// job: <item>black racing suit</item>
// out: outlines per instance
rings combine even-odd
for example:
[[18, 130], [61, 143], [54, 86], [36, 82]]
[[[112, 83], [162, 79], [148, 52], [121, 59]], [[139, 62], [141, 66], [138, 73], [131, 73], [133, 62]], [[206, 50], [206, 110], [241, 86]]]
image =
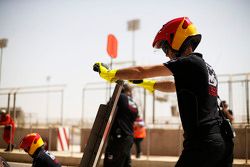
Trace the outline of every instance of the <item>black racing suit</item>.
[[175, 81], [176, 90], [180, 115], [184, 132], [183, 151], [175, 167], [231, 167], [233, 159], [233, 140], [222, 135], [220, 125], [222, 120], [219, 114], [217, 106], [217, 93], [218, 83], [216, 75], [212, 67], [205, 62], [202, 58], [202, 55], [198, 53], [193, 53], [187, 56], [178, 58], [163, 64], [173, 73]]
[[50, 153], [42, 148], [41, 146], [40, 148], [38, 148], [32, 157], [33, 157], [33, 162], [32, 167], [61, 167], [60, 163], [56, 160], [55, 156]]
[[128, 96], [123, 93], [121, 93], [121, 94], [118, 101], [117, 107], [117, 113], [115, 117], [114, 122], [112, 127], [107, 145], [105, 152], [104, 165], [104, 167], [130, 167], [131, 165], [131, 153], [130, 153], [133, 143], [133, 124], [138, 114], [138, 111], [136, 103], [134, 102], [132, 98]]

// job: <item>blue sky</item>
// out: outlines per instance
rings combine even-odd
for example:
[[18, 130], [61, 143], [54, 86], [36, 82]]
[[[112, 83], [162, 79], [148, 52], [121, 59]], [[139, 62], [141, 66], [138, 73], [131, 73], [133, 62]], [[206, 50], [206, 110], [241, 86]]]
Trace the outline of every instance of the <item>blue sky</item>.
[[202, 40], [196, 51], [203, 53], [206, 61], [213, 66], [217, 74], [245, 73], [250, 72], [249, 60], [250, 52], [249, 46], [250, 32], [250, 18], [250, 0], [212, 0], [208, 1], [192, 0], [177, 0], [173, 1], [165, 0], [68, 0], [0, 0], [0, 38], [9, 38], [8, 47], [4, 49], [3, 53], [2, 72], [2, 80], [1, 87], [13, 87], [37, 85], [42, 85], [46, 84], [46, 77], [51, 76], [50, 84], [66, 84], [67, 86], [64, 109], [66, 113], [73, 107], [77, 116], [81, 109], [81, 90], [84, 85], [89, 82], [99, 82], [103, 81], [92, 70], [92, 66], [94, 62], [99, 61], [109, 63], [110, 59], [106, 51], [107, 36], [110, 32], [117, 37], [119, 45], [118, 48], [118, 58], [113, 61], [118, 62], [131, 60], [132, 48], [132, 33], [127, 31], [127, 21], [133, 19], [140, 19], [140, 30], [135, 32], [135, 59], [138, 64], [158, 64], [167, 61], [164, 55], [159, 51], [155, 51], [152, 47], [152, 42], [155, 35], [162, 25], [171, 19], [182, 16], [188, 16], [197, 27], [202, 36]]

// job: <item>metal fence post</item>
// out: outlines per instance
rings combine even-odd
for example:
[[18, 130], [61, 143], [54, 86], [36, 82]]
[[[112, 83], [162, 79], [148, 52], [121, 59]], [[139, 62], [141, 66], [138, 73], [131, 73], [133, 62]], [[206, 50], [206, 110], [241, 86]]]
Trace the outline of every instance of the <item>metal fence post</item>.
[[147, 128], [147, 161], [149, 159], [150, 153], [150, 139], [151, 133], [150, 128]]
[[245, 142], [246, 146], [245, 148], [247, 149], [245, 149], [246, 157], [245, 162], [247, 165], [248, 161], [248, 129], [250, 126], [250, 124], [247, 124], [245, 127], [245, 134], [246, 132], [245, 140], [246, 144]]
[[183, 145], [181, 140], [182, 138], [182, 137], [181, 133], [182, 135], [181, 130], [182, 125], [180, 124], [178, 128], [179, 140], [180, 144], [179, 151], [179, 155], [181, 155], [182, 150], [183, 148], [182, 149]]
[[250, 123], [249, 116], [249, 81], [247, 77], [246, 82], [246, 103], [247, 117], [247, 124], [249, 124]]
[[48, 149], [50, 152], [51, 148], [51, 143], [52, 137], [51, 130], [51, 126], [49, 124], [49, 139], [47, 144], [49, 145]]

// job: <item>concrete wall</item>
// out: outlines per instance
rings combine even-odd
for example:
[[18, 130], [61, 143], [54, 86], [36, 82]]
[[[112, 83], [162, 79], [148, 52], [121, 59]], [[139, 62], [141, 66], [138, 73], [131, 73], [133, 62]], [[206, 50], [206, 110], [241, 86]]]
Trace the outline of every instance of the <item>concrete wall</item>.
[[[181, 153], [182, 149], [183, 135], [182, 137], [183, 132], [182, 130], [176, 129], [147, 129], [148, 131], [147, 136], [142, 143], [142, 151], [144, 155], [151, 155], [172, 156], [179, 156]], [[246, 155], [246, 130], [243, 128], [235, 128], [236, 134], [237, 135], [235, 139], [234, 156], [236, 158], [240, 158], [244, 159]], [[82, 129], [81, 132], [82, 133], [81, 138], [81, 151], [83, 152], [85, 146], [90, 132], [90, 129]], [[247, 130], [248, 136], [248, 158], [250, 158], [250, 129]], [[132, 152], [133, 153], [135, 153], [135, 148], [133, 145]]]
[[[248, 149], [248, 158], [250, 158], [250, 129], [240, 128], [235, 128], [236, 134], [236, 138], [234, 140], [235, 145], [234, 150], [234, 157], [239, 158], [245, 158], [247, 153], [246, 154], [246, 149]], [[247, 142], [249, 143], [247, 145], [246, 141], [246, 132], [248, 136]]]
[[[51, 150], [56, 150], [57, 148], [57, 128], [53, 128], [49, 129], [44, 128], [34, 129], [36, 128], [31, 129], [23, 128], [16, 128], [14, 140], [15, 148], [17, 148], [20, 142], [20, 141], [26, 134], [35, 132], [40, 134], [42, 137], [45, 143], [50, 143], [50, 145], [47, 145], [47, 148], [51, 147]], [[4, 141], [2, 137], [3, 135], [3, 131], [4, 127], [2, 126], [0, 126], [0, 148], [6, 148], [7, 146], [7, 145]]]
[[[142, 143], [142, 151], [144, 155], [148, 155], [146, 154], [153, 155], [160, 155], [165, 156], [165, 155], [169, 156], [173, 155], [174, 156], [179, 156], [182, 149], [182, 141], [183, 143], [182, 131], [180, 131], [176, 129], [148, 129], [147, 134], [147, 136]], [[133, 147], [133, 153], [135, 152]]]
[[[178, 156], [181, 154], [183, 138], [182, 135], [183, 134], [182, 130], [176, 129], [147, 129], [147, 136], [142, 143], [142, 151], [144, 155], [150, 155], [173, 156]], [[57, 128], [45, 129], [46, 128], [33, 129], [17, 128], [16, 130], [14, 142], [17, 147], [22, 137], [29, 133], [36, 132], [42, 136], [44, 140], [51, 144], [48, 148], [50, 147], [50, 150], [57, 150]], [[242, 128], [235, 128], [237, 137], [234, 139], [235, 143], [234, 154], [235, 158], [245, 158], [246, 152], [246, 130], [243, 126]], [[81, 151], [83, 152], [84, 148], [87, 143], [88, 137], [90, 133], [90, 129], [81, 129]], [[3, 125], [0, 128], [0, 148], [5, 148], [7, 147], [6, 143], [2, 140], [3, 130]], [[248, 158], [250, 158], [250, 129], [247, 130], [248, 138]], [[132, 151], [134, 154], [134, 147]]]

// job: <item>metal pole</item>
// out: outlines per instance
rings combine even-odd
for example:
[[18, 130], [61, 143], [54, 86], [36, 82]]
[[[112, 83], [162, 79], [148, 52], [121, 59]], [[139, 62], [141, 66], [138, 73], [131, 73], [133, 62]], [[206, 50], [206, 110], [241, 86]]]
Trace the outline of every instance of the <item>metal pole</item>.
[[8, 93], [8, 97], [7, 108], [7, 113], [11, 114], [10, 113], [10, 99], [11, 93]]
[[[16, 121], [16, 92], [12, 95], [14, 96], [13, 99], [13, 119], [15, 123]], [[11, 139], [10, 148], [11, 148], [14, 143], [14, 140], [13, 142], [14, 139], [14, 135], [13, 137], [12, 132], [13, 128], [16, 128], [11, 126], [10, 139]]]
[[233, 98], [232, 84], [232, 77], [230, 74], [228, 83], [229, 85], [228, 84], [229, 98], [229, 107], [232, 108], [233, 108], [233, 100], [232, 96]]
[[248, 123], [245, 127], [245, 131], [246, 135], [245, 140], [246, 143], [244, 144], [246, 144], [245, 151], [246, 156], [245, 159], [246, 157], [245, 162], [247, 165], [248, 161], [248, 129], [250, 126]]
[[70, 137], [69, 141], [70, 141], [69, 145], [71, 154], [72, 157], [73, 153], [74, 149], [73, 151], [74, 136], [74, 126], [71, 126], [70, 133], [71, 131], [70, 135], [71, 133]]
[[181, 141], [183, 134], [181, 133], [181, 129], [182, 125], [179, 125], [178, 129], [179, 139], [179, 144], [180, 142], [179, 147], [180, 145], [179, 150], [179, 154], [180, 156], [182, 151], [183, 147], [182, 149], [183, 144], [182, 143], [182, 139]]
[[1, 84], [2, 70], [2, 62], [3, 52], [3, 48], [7, 47], [7, 45], [8, 39], [4, 38], [2, 39], [0, 39], [0, 46], [1, 50], [0, 55], [0, 86], [1, 88]]
[[46, 77], [47, 85], [47, 93], [46, 97], [47, 95], [46, 102], [46, 113], [47, 111], [46, 116], [46, 122], [48, 126], [49, 124], [49, 104], [50, 98], [49, 100], [50, 96], [50, 86], [49, 82], [50, 80], [50, 76], [48, 76]]
[[16, 92], [12, 95], [14, 96], [13, 99], [14, 97], [13, 102], [13, 119], [15, 123], [16, 121]]
[[155, 123], [155, 92], [153, 92], [153, 106], [152, 104], [153, 108], [153, 116], [152, 117], [153, 121], [152, 121], [154, 125]]
[[48, 145], [48, 151], [52, 150], [51, 149], [51, 145], [52, 135], [51, 129], [52, 131], [50, 124], [49, 126], [49, 130], [48, 128], [49, 132], [49, 137], [47, 145]]
[[[0, 88], [0, 91], [4, 91], [4, 90], [8, 91], [10, 90], [14, 91], [18, 89], [19, 90], [28, 90], [32, 89], [37, 90], [39, 89], [46, 90], [44, 89], [48, 90], [48, 85], [40, 85], [36, 86], [32, 86], [18, 87], [12, 87], [6, 88], [8, 87], [2, 88]], [[64, 84], [58, 84], [56, 85], [49, 85], [50, 89], [63, 88], [67, 86]]]
[[136, 31], [132, 30], [132, 59], [133, 67], [135, 64], [135, 32]]
[[249, 119], [249, 83], [248, 78], [247, 76], [246, 83], [246, 103], [247, 117], [247, 122], [249, 125], [250, 120]]
[[147, 161], [149, 159], [150, 153], [150, 141], [151, 143], [150, 139], [151, 135], [151, 130], [148, 126], [147, 131]]
[[132, 31], [132, 59], [133, 67], [136, 63], [135, 62], [135, 31], [139, 29], [140, 20], [139, 19], [136, 19], [128, 21], [128, 31]]
[[81, 129], [83, 127], [84, 123], [84, 102], [85, 98], [84, 100], [85, 96], [85, 88], [83, 88], [82, 91], [82, 108], [81, 121]]
[[1, 80], [2, 74], [1, 76], [2, 70], [2, 59], [3, 51], [3, 47], [1, 47], [0, 61], [0, 88], [1, 86]]
[[145, 122], [146, 124], [146, 89], [142, 89], [144, 90], [144, 101], [143, 114], [143, 119]]
[[10, 127], [10, 141], [9, 146], [10, 150], [12, 150], [11, 146], [12, 148], [12, 144], [14, 144], [14, 140], [13, 142], [14, 138], [13, 140], [14, 137], [12, 135], [12, 128], [13, 128], [11, 124]]
[[63, 127], [63, 109], [64, 95], [64, 90], [62, 90], [61, 93], [61, 124]]
[[32, 117], [31, 113], [28, 113], [29, 117], [29, 122], [30, 132], [32, 128], [32, 124], [31, 120], [32, 118], [30, 117]]

